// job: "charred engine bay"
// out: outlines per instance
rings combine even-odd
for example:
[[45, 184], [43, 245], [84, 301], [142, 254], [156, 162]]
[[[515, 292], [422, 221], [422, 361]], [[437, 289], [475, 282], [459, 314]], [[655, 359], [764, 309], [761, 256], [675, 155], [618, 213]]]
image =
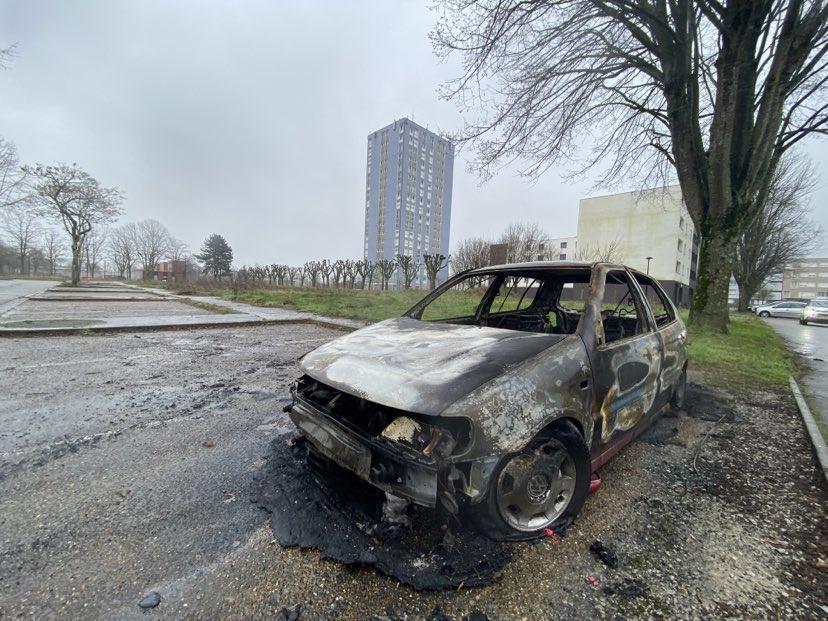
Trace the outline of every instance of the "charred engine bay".
[[280, 546], [318, 549], [324, 558], [332, 558], [346, 564], [372, 565], [379, 571], [419, 590], [433, 590], [464, 586], [479, 586], [489, 583], [508, 563], [514, 546], [494, 542], [477, 533], [457, 527], [446, 529], [435, 511], [409, 505], [400, 512], [398, 507], [390, 507], [386, 496], [374, 487], [341, 468], [331, 464], [324, 475], [307, 460], [308, 449], [304, 441], [289, 433], [272, 440], [267, 466], [258, 475], [254, 488], [254, 501], [270, 513], [271, 526]]

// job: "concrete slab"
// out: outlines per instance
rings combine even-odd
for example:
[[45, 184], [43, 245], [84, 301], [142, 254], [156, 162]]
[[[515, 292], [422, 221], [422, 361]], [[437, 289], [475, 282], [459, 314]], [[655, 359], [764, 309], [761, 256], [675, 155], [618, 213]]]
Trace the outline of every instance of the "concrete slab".
[[81, 301], [70, 301], [58, 303], [33, 299], [28, 299], [0, 319], [0, 323], [24, 320], [94, 319], [132, 317], [170, 316], [177, 317], [193, 315], [209, 315], [209, 312], [175, 300], [157, 300], [125, 303], [108, 301], [85, 302]]

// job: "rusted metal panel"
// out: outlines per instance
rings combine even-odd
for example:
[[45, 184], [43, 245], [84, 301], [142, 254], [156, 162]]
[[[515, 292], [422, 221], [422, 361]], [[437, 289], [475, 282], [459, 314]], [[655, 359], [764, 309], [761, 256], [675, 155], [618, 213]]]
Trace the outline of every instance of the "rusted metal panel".
[[396, 409], [437, 416], [456, 400], [502, 373], [509, 367], [563, 340], [563, 335], [539, 334], [475, 326], [423, 322], [400, 316], [372, 325], [325, 344], [304, 357], [299, 365], [306, 374], [328, 385], [377, 403]]

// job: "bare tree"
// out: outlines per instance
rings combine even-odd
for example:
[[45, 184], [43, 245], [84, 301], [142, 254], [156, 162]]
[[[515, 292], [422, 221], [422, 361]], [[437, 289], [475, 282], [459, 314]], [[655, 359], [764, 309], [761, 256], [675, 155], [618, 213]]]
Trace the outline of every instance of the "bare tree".
[[98, 181], [75, 165], [59, 164], [50, 167], [39, 164], [32, 168], [25, 168], [33, 182], [34, 188], [33, 198], [44, 214], [63, 225], [70, 237], [72, 257], [71, 280], [74, 285], [78, 284], [80, 280], [81, 253], [84, 239], [95, 226], [103, 225], [114, 220], [121, 212], [120, 204], [124, 198], [118, 189], [102, 187]]
[[153, 274], [157, 263], [169, 253], [173, 239], [168, 230], [159, 221], [152, 219], [147, 219], [137, 223], [135, 227], [135, 255], [142, 268], [142, 279], [147, 280]]
[[99, 262], [102, 258], [107, 241], [107, 232], [105, 228], [98, 227], [85, 236], [83, 244], [83, 255], [86, 273], [87, 277], [94, 278]]
[[727, 297], [736, 242], [761, 205], [782, 154], [810, 133], [826, 133], [826, 81], [828, 77], [828, 5], [822, 0], [704, 0], [666, 2], [662, 0], [549, 0], [541, 3], [518, 0], [443, 0], [445, 11], [432, 36], [438, 53], [444, 56], [456, 51], [464, 57], [464, 74], [446, 86], [444, 95], [468, 106], [471, 99], [481, 103], [485, 121], [468, 125], [458, 139], [479, 145], [477, 167], [485, 176], [505, 161], [520, 159], [529, 163], [524, 173], [536, 176], [556, 163], [577, 160], [583, 135], [597, 135], [595, 151], [581, 160], [580, 171], [607, 161], [603, 182], [631, 176], [642, 181], [677, 176], [689, 214], [701, 236], [698, 283], [691, 310], [691, 321], [726, 332], [728, 319]]
[[[12, 143], [0, 137], [0, 209], [13, 206], [26, 200], [28, 193], [25, 183], [26, 179], [26, 174], [19, 162], [16, 147]], [[0, 50], [0, 67], [2, 67], [2, 50]]]
[[747, 226], [737, 243], [733, 274], [739, 288], [738, 311], [747, 311], [750, 302], [771, 275], [781, 272], [785, 265], [807, 254], [814, 249], [822, 234], [822, 230], [809, 220], [809, 199], [816, 187], [816, 171], [809, 161], [797, 153], [789, 152], [781, 161], [775, 172], [765, 202], [760, 211]]
[[295, 267], [287, 267], [287, 276], [290, 286], [294, 286], [296, 279], [300, 276], [301, 268]]
[[342, 282], [343, 288], [345, 285], [344, 279], [345, 269], [345, 261], [341, 259], [335, 260], [332, 265], [332, 271], [333, 281], [334, 287], [339, 287], [340, 281], [344, 281]]
[[429, 288], [434, 289], [437, 283], [437, 279], [440, 271], [447, 267], [450, 261], [450, 258], [438, 253], [436, 254], [424, 254], [423, 256], [426, 272], [429, 282]]
[[453, 256], [453, 267], [455, 272], [458, 273], [487, 266], [490, 264], [490, 244], [487, 240], [478, 237], [464, 239], [459, 244], [457, 250]]
[[170, 235], [168, 240], [168, 244], [165, 255], [170, 261], [180, 261], [184, 260], [184, 257], [190, 254], [190, 250], [188, 244]]
[[499, 243], [506, 245], [506, 263], [528, 262], [536, 259], [541, 245], [548, 237], [539, 224], [514, 223], [509, 225], [500, 238]]
[[577, 250], [573, 255], [574, 260], [614, 263], [623, 263], [625, 259], [621, 252], [622, 246], [622, 239], [618, 236], [603, 244], [598, 243], [594, 244], [579, 244]]
[[306, 275], [310, 280], [311, 284], [311, 287], [316, 287], [317, 278], [319, 275], [322, 268], [322, 264], [317, 261], [309, 261], [304, 264], [304, 271]]
[[54, 275], [57, 264], [64, 259], [66, 248], [64, 243], [58, 232], [49, 227], [44, 233], [42, 239], [42, 245], [44, 252], [44, 256], [49, 268], [49, 276]]
[[8, 239], [17, 250], [20, 274], [27, 274], [26, 261], [32, 246], [41, 233], [40, 222], [36, 212], [28, 201], [22, 201], [8, 205], [0, 211], [0, 217], [2, 217], [2, 229]]
[[319, 264], [323, 284], [326, 288], [330, 286], [330, 277], [333, 271], [333, 266], [332, 262], [327, 259], [323, 259]]
[[381, 277], [381, 290], [388, 290], [389, 286], [389, 282], [394, 273], [397, 266], [396, 261], [389, 259], [381, 259], [375, 262], [376, 269], [378, 270]]
[[43, 265], [47, 263], [46, 257], [43, 249], [36, 247], [32, 247], [29, 252], [28, 258], [29, 272], [32, 274], [39, 274]]
[[109, 256], [118, 271], [120, 278], [132, 279], [132, 271], [135, 266], [137, 258], [136, 252], [137, 228], [134, 223], [128, 223], [111, 230], [109, 237]]
[[397, 255], [397, 264], [402, 273], [404, 286], [406, 290], [410, 289], [413, 282], [420, 270], [421, 264], [415, 260], [412, 256], [404, 255]]

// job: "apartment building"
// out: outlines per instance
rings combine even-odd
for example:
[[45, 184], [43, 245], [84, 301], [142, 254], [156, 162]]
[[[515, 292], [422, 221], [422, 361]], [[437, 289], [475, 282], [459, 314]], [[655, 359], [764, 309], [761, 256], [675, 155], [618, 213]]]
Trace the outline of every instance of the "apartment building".
[[[750, 302], [752, 306], [760, 303], [768, 303], [783, 299], [783, 275], [780, 271], [780, 273], [769, 276], [757, 292]], [[739, 296], [739, 292], [738, 285], [735, 279], [731, 277], [728, 294], [728, 302], [730, 306], [734, 308], [738, 306]]]
[[684, 204], [679, 185], [656, 189], [587, 198], [580, 200], [577, 239], [577, 257], [586, 260], [607, 260], [624, 264], [650, 274], [660, 281], [665, 290], [678, 305], [689, 305], [695, 289], [700, 239]]
[[[410, 256], [422, 264], [422, 255], [439, 253], [448, 257], [454, 157], [454, 147], [451, 142], [404, 117], [370, 134], [367, 141], [367, 166], [366, 179], [364, 257], [368, 260], [392, 259], [399, 255]], [[422, 285], [428, 283], [423, 265], [415, 284]], [[446, 267], [437, 280], [442, 283], [449, 272]], [[402, 277], [398, 272], [395, 282], [400, 285]]]
[[785, 267], [783, 274], [782, 293], [784, 298], [793, 298], [810, 299], [818, 297], [828, 297], [828, 257], [806, 257], [792, 263]]

